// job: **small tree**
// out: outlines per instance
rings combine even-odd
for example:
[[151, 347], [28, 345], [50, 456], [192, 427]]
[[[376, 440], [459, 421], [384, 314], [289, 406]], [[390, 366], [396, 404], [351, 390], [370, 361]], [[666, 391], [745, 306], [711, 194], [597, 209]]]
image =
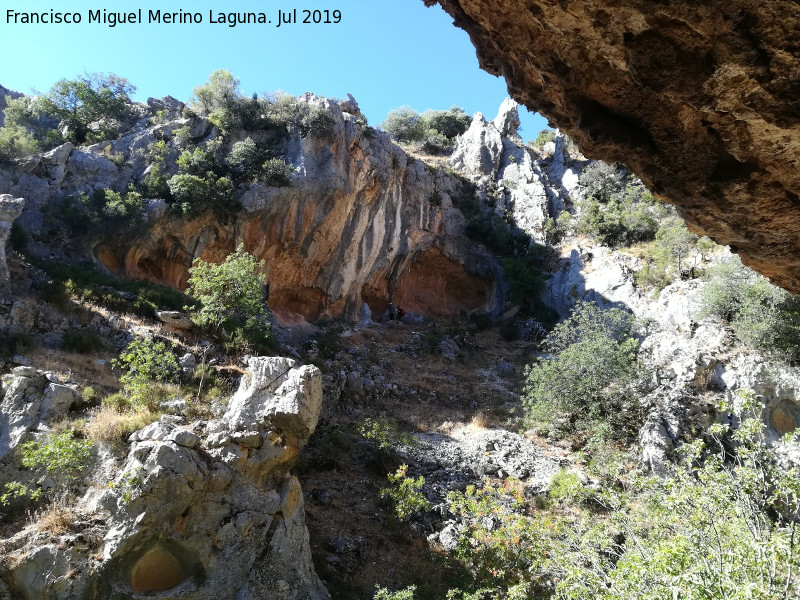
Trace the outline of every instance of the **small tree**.
[[240, 80], [233, 75], [230, 70], [222, 69], [213, 72], [205, 84], [194, 88], [195, 99], [194, 107], [207, 114], [222, 109], [231, 109], [241, 97], [240, 87]]
[[423, 113], [420, 118], [423, 124], [427, 129], [431, 129], [440, 134], [446, 138], [451, 140], [466, 132], [470, 125], [472, 120], [461, 107], [454, 106], [447, 110], [428, 110]]
[[393, 138], [402, 142], [417, 142], [423, 139], [425, 135], [425, 125], [418, 112], [408, 106], [402, 106], [391, 111], [382, 125], [382, 128]]
[[148, 403], [149, 389], [152, 382], [164, 383], [175, 382], [180, 372], [180, 367], [174, 355], [164, 342], [146, 338], [137, 338], [132, 341], [114, 362], [115, 366], [119, 366], [124, 372], [120, 380], [133, 405], [144, 409]]
[[550, 355], [527, 368], [527, 382], [523, 399], [529, 418], [536, 420], [549, 420], [557, 413], [562, 412], [574, 416], [596, 418], [619, 406], [621, 401], [627, 397], [626, 391], [638, 376], [637, 343], [632, 337], [633, 317], [622, 309], [603, 310], [593, 303], [579, 302], [569, 318], [558, 324], [545, 340], [545, 346]]
[[197, 258], [190, 270], [187, 293], [193, 298], [199, 301], [201, 306], [197, 314], [200, 323], [218, 330], [230, 316], [238, 314], [246, 318], [256, 318], [265, 313], [264, 288], [267, 279], [258, 272], [264, 268], [264, 261], [257, 262], [253, 256], [244, 251], [244, 247], [240, 244], [236, 251], [227, 257], [223, 263], [217, 265]]
[[690, 232], [682, 221], [675, 220], [660, 228], [656, 235], [656, 242], [666, 249], [666, 250], [677, 262], [677, 271], [680, 276], [683, 270], [683, 262], [690, 254], [694, 250], [698, 237]]
[[[43, 113], [57, 117], [67, 126], [69, 139], [76, 143], [82, 143], [88, 140], [97, 141], [114, 136], [112, 127], [125, 117], [130, 103], [130, 96], [136, 89], [128, 80], [113, 74], [94, 73], [71, 80], [62, 79], [56, 83], [44, 97], [41, 104]], [[91, 125], [97, 125], [96, 131], [92, 132]]]
[[230, 131], [238, 127], [246, 127], [252, 125], [257, 119], [262, 107], [256, 94], [251, 99], [242, 95], [240, 89], [240, 80], [233, 75], [228, 69], [214, 71], [211, 75], [207, 83], [194, 89], [195, 98], [191, 107], [201, 114], [208, 115], [210, 121], [222, 131]]

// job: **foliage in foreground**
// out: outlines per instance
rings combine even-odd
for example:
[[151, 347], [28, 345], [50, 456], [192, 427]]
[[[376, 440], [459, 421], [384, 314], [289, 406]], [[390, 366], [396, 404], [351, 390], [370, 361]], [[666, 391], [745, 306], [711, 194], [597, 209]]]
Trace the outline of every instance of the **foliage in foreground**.
[[[38, 478], [33, 484], [25, 484], [18, 482], [6, 483], [4, 495], [0, 496], [0, 504], [8, 504], [17, 499], [29, 498], [37, 502], [46, 495], [51, 499], [69, 492], [80, 474], [87, 466], [91, 457], [92, 442], [75, 438], [72, 431], [67, 431], [57, 436], [52, 436], [47, 442], [33, 441], [21, 445], [20, 449], [23, 467], [33, 469]], [[54, 483], [47, 493], [40, 484], [46, 478], [50, 478]]]
[[402, 522], [407, 520], [417, 513], [423, 513], [431, 509], [431, 504], [421, 491], [425, 482], [422, 476], [416, 478], [408, 476], [408, 465], [401, 465], [396, 472], [388, 475], [389, 486], [381, 490], [381, 497], [392, 501], [396, 515]]
[[[451, 590], [448, 598], [492, 599], [499, 598], [556, 598], [560, 600], [662, 600], [669, 597], [684, 600], [786, 600], [800, 595], [797, 524], [800, 513], [800, 470], [782, 463], [764, 442], [764, 425], [758, 414], [760, 405], [752, 391], [740, 391], [735, 421], [741, 423], [737, 429], [719, 424], [710, 427], [706, 444], [699, 440], [684, 446], [684, 459], [667, 480], [632, 476], [595, 494], [592, 505], [574, 505], [559, 513], [526, 512], [515, 482], [450, 493], [448, 497], [449, 510], [461, 519], [454, 556], [466, 567], [470, 577], [456, 590]], [[414, 588], [394, 593], [380, 589], [377, 598], [415, 598]], [[718, 407], [723, 415], [732, 409], [724, 403]], [[787, 438], [782, 444], [798, 444]]]

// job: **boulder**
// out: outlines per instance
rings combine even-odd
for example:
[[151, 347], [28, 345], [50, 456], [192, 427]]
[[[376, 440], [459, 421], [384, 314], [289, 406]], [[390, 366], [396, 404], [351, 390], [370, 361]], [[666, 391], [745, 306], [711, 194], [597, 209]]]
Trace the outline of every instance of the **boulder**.
[[278, 427], [288, 429], [300, 439], [305, 441], [314, 432], [322, 405], [322, 378], [320, 370], [312, 366], [301, 366], [293, 359], [270, 357], [251, 357], [248, 362], [248, 373], [243, 379], [223, 418], [230, 426], [231, 430], [240, 431], [258, 428], [268, 422]]
[[189, 317], [183, 313], [178, 311], [156, 311], [156, 315], [160, 321], [167, 325], [176, 329], [187, 331], [193, 329], [194, 325]]
[[[40, 534], [30, 527], [17, 535], [13, 544], [7, 545], [8, 567], [3, 576], [12, 597], [57, 600], [88, 597], [121, 600], [151, 596], [205, 600], [329, 600], [329, 594], [314, 571], [304, 516], [303, 494], [297, 479], [288, 473], [302, 444], [315, 427], [321, 406], [321, 375], [315, 367], [303, 367], [286, 358], [251, 358], [250, 370], [224, 418], [185, 426], [172, 419], [162, 419], [131, 435], [128, 454], [120, 464], [114, 453], [98, 448], [104, 463], [92, 469], [93, 477], [108, 479], [91, 488], [76, 509], [76, 515], [91, 514], [97, 530], [85, 542], [77, 543], [69, 531], [51, 544], [43, 544]], [[22, 393], [21, 377], [18, 382], [9, 390], [15, 398]], [[235, 429], [242, 421], [249, 423], [249, 429]]]

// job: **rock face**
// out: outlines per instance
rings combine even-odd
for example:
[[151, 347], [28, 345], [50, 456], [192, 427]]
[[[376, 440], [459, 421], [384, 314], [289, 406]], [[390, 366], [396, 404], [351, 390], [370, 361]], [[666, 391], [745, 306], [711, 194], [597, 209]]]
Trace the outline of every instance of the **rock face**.
[[676, 205], [694, 233], [709, 235], [723, 245], [731, 245], [747, 264], [789, 290], [800, 293], [800, 114], [796, 108], [800, 87], [800, 53], [796, 45], [800, 29], [800, 6], [789, 0], [776, 0], [756, 4], [742, 0], [699, 3], [683, 0], [665, 3], [654, 0], [579, 0], [558, 3], [541, 0], [424, 0], [427, 5], [438, 3], [469, 33], [483, 69], [505, 78], [512, 96], [532, 110], [539, 111], [577, 142], [586, 156], [625, 163], [656, 193]]
[[10, 235], [12, 223], [22, 212], [25, 204], [23, 199], [19, 198], [15, 198], [9, 195], [0, 195], [0, 284], [8, 282], [9, 278], [8, 267], [6, 261], [6, 243]]
[[[382, 314], [390, 300], [409, 311], [431, 316], [447, 316], [476, 311], [491, 312], [502, 300], [498, 292], [499, 266], [489, 253], [464, 236], [465, 220], [453, 205], [451, 196], [459, 179], [408, 156], [382, 132], [366, 128], [358, 118], [333, 101], [307, 95], [297, 100], [326, 112], [332, 123], [330, 135], [313, 137], [294, 130], [274, 151], [294, 168], [290, 185], [279, 186], [244, 182], [237, 189], [244, 209], [225, 224], [210, 211], [193, 219], [178, 218], [166, 210], [162, 200], [148, 203], [148, 232], [134, 240], [104, 240], [93, 248], [94, 257], [112, 272], [183, 288], [194, 258], [220, 262], [240, 244], [266, 263], [270, 308], [302, 315], [306, 319], [340, 315], [357, 322], [367, 307], [372, 314]], [[148, 126], [145, 118], [119, 140], [76, 149], [69, 144], [0, 172], [0, 191], [24, 196], [29, 204], [20, 222], [30, 232], [35, 242], [56, 245], [44, 239], [46, 215], [71, 195], [107, 188], [124, 191], [129, 184], [139, 182], [148, 171], [147, 146], [162, 138], [170, 142], [165, 176], [178, 172], [175, 161], [181, 150], [172, 132], [179, 127], [189, 127], [201, 140], [210, 127], [207, 121], [176, 118], [164, 125]], [[219, 160], [236, 140], [267, 134], [245, 130], [228, 135]], [[343, 106], [358, 113], [357, 105], [350, 99]]]
[[94, 528], [82, 527], [82, 536], [66, 534], [54, 542], [29, 528], [4, 543], [5, 556], [0, 567], [0, 576], [15, 598], [72, 599], [162, 597], [204, 600], [325, 600], [330, 597], [314, 572], [304, 519], [303, 498], [299, 482], [288, 471], [316, 425], [322, 401], [321, 373], [314, 367], [302, 367], [285, 358], [253, 358], [239, 390], [221, 420], [184, 425], [180, 417], [167, 416], [132, 435], [130, 449], [123, 464], [117, 464], [112, 454], [100, 448], [97, 455], [102, 464], [92, 469], [94, 478], [111, 472], [111, 482], [92, 487], [78, 507], [76, 519], [94, 519]]
[[[665, 474], [685, 434], [707, 428], [712, 422], [725, 420], [728, 416], [717, 413], [715, 406], [722, 398], [735, 405], [740, 390], [753, 390], [762, 402], [761, 417], [766, 427], [765, 434], [768, 443], [777, 442], [783, 435], [800, 427], [800, 380], [796, 369], [782, 365], [738, 344], [731, 330], [718, 321], [700, 318], [705, 280], [678, 281], [664, 288], [656, 298], [651, 298], [637, 287], [634, 276], [639, 267], [637, 259], [601, 246], [563, 246], [561, 265], [548, 282], [543, 300], [551, 304], [561, 316], [567, 316], [577, 301], [589, 301], [605, 307], [617, 307], [631, 312], [642, 322], [649, 322], [641, 335], [640, 356], [653, 375], [640, 402], [647, 415], [639, 434], [640, 462], [656, 474]], [[716, 260], [731, 258], [722, 253]]]
[[0, 459], [26, 439], [26, 435], [41, 425], [65, 414], [82, 403], [81, 397], [76, 390], [77, 386], [67, 386], [50, 380], [55, 378], [51, 375], [28, 366], [19, 366], [14, 369], [10, 377], [3, 381], [3, 398], [0, 402]]
[[578, 182], [582, 161], [570, 162], [564, 151], [563, 136], [557, 136], [557, 142], [546, 157], [530, 147], [523, 145], [518, 133], [520, 122], [517, 103], [507, 98], [493, 121], [487, 121], [481, 113], [476, 114], [468, 131], [459, 138], [456, 149], [449, 160], [450, 165], [476, 182], [482, 199], [500, 217], [511, 215], [516, 225], [530, 235], [537, 242], [546, 244], [547, 236], [545, 228], [548, 218], [557, 216], [578, 192]]

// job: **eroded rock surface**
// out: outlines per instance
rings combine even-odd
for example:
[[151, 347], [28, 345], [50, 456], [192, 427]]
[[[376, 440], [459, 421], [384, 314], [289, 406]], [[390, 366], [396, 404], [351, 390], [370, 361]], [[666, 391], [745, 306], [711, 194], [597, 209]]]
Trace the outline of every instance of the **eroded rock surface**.
[[796, 43], [800, 33], [800, 5], [789, 0], [754, 3], [742, 0], [699, 3], [684, 0], [667, 3], [650, 0], [579, 0], [558, 3], [541, 0], [424, 0], [427, 5], [438, 3], [469, 33], [483, 69], [506, 78], [511, 95], [532, 110], [539, 111], [577, 142], [586, 156], [625, 163], [656, 193], [674, 203], [695, 233], [708, 235], [739, 253], [745, 263], [791, 291], [800, 293], [800, 139], [800, 52]]
[[[14, 597], [74, 600], [88, 598], [131, 599], [165, 592], [165, 597], [216, 600], [325, 600], [330, 597], [313, 570], [300, 485], [288, 471], [316, 425], [322, 402], [321, 373], [315, 367], [301, 366], [285, 358], [253, 358], [237, 394], [220, 420], [188, 424], [179, 416], [169, 415], [133, 434], [127, 456], [120, 465], [111, 453], [100, 447], [92, 476], [99, 479], [111, 473], [109, 484], [97, 481], [76, 509], [81, 535], [66, 533], [54, 539], [30, 527], [2, 543], [6, 555], [0, 567], [0, 576]], [[5, 395], [16, 398], [24, 380], [16, 375], [18, 380]]]
[[[147, 199], [147, 231], [134, 239], [98, 239], [91, 250], [94, 258], [112, 273], [159, 282], [177, 288], [185, 287], [194, 258], [221, 263], [239, 244], [265, 263], [270, 308], [314, 320], [324, 316], [342, 316], [356, 322], [366, 314], [381, 315], [391, 300], [409, 311], [434, 317], [495, 310], [502, 301], [497, 284], [501, 269], [492, 255], [464, 235], [465, 218], [452, 202], [459, 179], [405, 154], [386, 134], [365, 127], [353, 100], [340, 103], [309, 95], [297, 99], [327, 113], [332, 123], [329, 135], [312, 137], [293, 130], [273, 151], [293, 167], [290, 185], [242, 182], [236, 192], [244, 209], [227, 221], [209, 211], [193, 218], [177, 217], [161, 199]], [[164, 105], [169, 122], [152, 127], [144, 118], [117, 140], [79, 148], [68, 144], [0, 170], [0, 191], [26, 197], [27, 207], [20, 221], [33, 239], [32, 247], [44, 254], [69, 245], [69, 240], [54, 240], [46, 235], [45, 221], [70, 196], [108, 188], [122, 192], [131, 184], [139, 184], [152, 169], [146, 148], [162, 138], [171, 144], [163, 170], [167, 178], [179, 170], [175, 162], [182, 149], [172, 132], [185, 126], [198, 142], [212, 134], [207, 119], [182, 119], [166, 98], [156, 107]], [[233, 143], [249, 136], [261, 142], [265, 131], [239, 131], [227, 136], [221, 158]], [[90, 249], [80, 248], [84, 258]]]

